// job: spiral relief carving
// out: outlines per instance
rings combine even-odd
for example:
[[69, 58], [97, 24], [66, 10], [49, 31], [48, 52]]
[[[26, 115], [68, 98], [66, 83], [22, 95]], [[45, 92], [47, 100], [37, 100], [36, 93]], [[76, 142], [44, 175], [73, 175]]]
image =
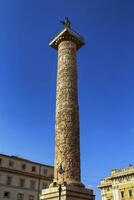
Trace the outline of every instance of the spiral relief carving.
[[[59, 182], [66, 181], [68, 184], [73, 183], [80, 182], [80, 161], [79, 126], [79, 111], [78, 106], [77, 83], [77, 74], [76, 51], [76, 44], [72, 41], [62, 41], [58, 47], [58, 71], [57, 76], [56, 109], [56, 122], [55, 127], [56, 137], [55, 160], [55, 172], [54, 179]], [[61, 163], [64, 169], [64, 174], [60, 175], [56, 172]]]

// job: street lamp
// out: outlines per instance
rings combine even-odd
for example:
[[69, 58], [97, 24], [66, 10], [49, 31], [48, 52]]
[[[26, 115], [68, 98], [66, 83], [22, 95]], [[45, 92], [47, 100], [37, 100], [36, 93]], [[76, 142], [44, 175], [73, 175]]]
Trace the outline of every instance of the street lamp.
[[[58, 186], [59, 194], [59, 200], [61, 200], [61, 196], [62, 188], [62, 184], [60, 183], [58, 184], [59, 188]], [[61, 163], [58, 169], [58, 172], [61, 176], [64, 172], [64, 169], [63, 168]], [[64, 184], [64, 181], [63, 182]]]

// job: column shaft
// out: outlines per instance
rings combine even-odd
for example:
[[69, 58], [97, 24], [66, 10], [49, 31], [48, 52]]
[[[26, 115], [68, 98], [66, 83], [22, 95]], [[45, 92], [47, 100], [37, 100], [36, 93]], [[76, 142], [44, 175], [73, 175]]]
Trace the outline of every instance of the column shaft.
[[[55, 150], [55, 168], [54, 177], [55, 181], [61, 182], [65, 181], [69, 184], [70, 183], [80, 182], [80, 153], [79, 118], [78, 98], [77, 89], [77, 74], [76, 51], [76, 44], [72, 41], [61, 41], [58, 47], [58, 69], [57, 76], [56, 111], [56, 122], [55, 126], [56, 138], [55, 145], [56, 143]], [[58, 172], [59, 165], [62, 164], [64, 172], [61, 176]]]

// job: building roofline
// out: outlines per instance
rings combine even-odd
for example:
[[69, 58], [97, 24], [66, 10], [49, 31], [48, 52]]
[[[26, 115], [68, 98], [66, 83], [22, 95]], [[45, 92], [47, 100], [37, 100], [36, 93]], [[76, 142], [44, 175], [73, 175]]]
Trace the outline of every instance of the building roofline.
[[37, 162], [32, 161], [28, 159], [27, 159], [17, 156], [12, 155], [2, 154], [0, 152], [0, 156], [6, 157], [12, 159], [22, 161], [31, 163], [43, 166], [51, 168], [55, 168], [53, 166], [44, 164]]
[[133, 165], [129, 165], [128, 167], [120, 169], [116, 169], [111, 171], [111, 175], [102, 179], [101, 180], [99, 185], [98, 188], [108, 187], [109, 185], [110, 183], [111, 185], [111, 181], [117, 179], [121, 177], [126, 177], [134, 174], [134, 167]]

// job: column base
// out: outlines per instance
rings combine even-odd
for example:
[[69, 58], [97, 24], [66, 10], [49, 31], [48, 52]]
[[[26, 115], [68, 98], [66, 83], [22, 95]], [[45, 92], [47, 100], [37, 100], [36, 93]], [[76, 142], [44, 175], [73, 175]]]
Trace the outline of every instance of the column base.
[[77, 181], [71, 180], [73, 181], [68, 180], [66, 181], [58, 182], [54, 180], [49, 186], [50, 187], [57, 187], [61, 184], [63, 186], [68, 186], [66, 185], [71, 186], [81, 187], [85, 188], [85, 185], [82, 183]]
[[95, 196], [93, 192], [93, 190], [82, 187], [72, 186], [68, 186], [69, 185], [65, 186], [62, 186], [61, 189], [61, 194], [59, 188], [61, 187], [51, 187], [47, 189], [42, 190], [42, 194], [40, 196], [40, 200], [95, 200]]

